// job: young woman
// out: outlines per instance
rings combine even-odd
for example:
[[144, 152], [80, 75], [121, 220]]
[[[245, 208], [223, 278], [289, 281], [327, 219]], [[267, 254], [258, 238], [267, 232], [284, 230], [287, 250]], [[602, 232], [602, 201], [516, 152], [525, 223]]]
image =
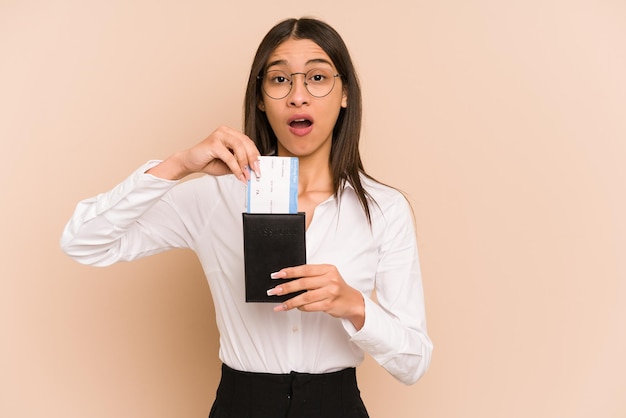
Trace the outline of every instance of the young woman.
[[[62, 236], [62, 248], [80, 263], [102, 266], [175, 248], [191, 248], [197, 253], [212, 291], [220, 337], [220, 358], [223, 362], [222, 377], [210, 417], [367, 417], [367, 413], [359, 395], [354, 368], [362, 362], [365, 351], [398, 380], [411, 385], [428, 369], [432, 348], [426, 329], [421, 278], [411, 208], [401, 193], [372, 179], [363, 169], [358, 148], [361, 124], [361, 94], [355, 70], [344, 42], [333, 28], [316, 19], [291, 19], [278, 23], [262, 40], [252, 65], [245, 98], [245, 133], [222, 126], [193, 148], [177, 152], [165, 160], [148, 162], [111, 191], [79, 203]], [[251, 175], [263, 175], [257, 162], [260, 155], [294, 156], [299, 159], [298, 211], [306, 213], [307, 265], [285, 267], [271, 275], [277, 282], [267, 295], [283, 295], [305, 290], [281, 304], [245, 303], [241, 212], [245, 211], [246, 182]], [[206, 173], [203, 177], [178, 183], [191, 173]]]

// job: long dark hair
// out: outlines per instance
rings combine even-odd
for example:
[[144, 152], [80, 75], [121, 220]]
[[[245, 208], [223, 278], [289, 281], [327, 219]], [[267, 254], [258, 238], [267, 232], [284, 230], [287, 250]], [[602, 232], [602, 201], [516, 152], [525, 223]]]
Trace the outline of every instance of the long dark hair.
[[333, 62], [342, 79], [342, 84], [347, 96], [347, 107], [341, 109], [333, 131], [332, 143], [329, 163], [333, 180], [334, 193], [339, 198], [346, 181], [352, 185], [365, 212], [368, 222], [372, 222], [369, 203], [374, 200], [362, 186], [360, 175], [372, 178], [365, 172], [360, 156], [359, 147], [362, 119], [362, 104], [361, 91], [357, 75], [346, 45], [340, 35], [328, 24], [319, 20], [310, 18], [284, 20], [273, 27], [260, 43], [252, 64], [246, 91], [244, 107], [244, 133], [255, 141], [257, 147], [262, 155], [269, 155], [277, 149], [277, 138], [270, 125], [265, 113], [258, 108], [262, 95], [261, 84], [256, 77], [264, 75], [266, 62], [273, 51], [283, 42], [289, 39], [309, 39], [321, 47]]

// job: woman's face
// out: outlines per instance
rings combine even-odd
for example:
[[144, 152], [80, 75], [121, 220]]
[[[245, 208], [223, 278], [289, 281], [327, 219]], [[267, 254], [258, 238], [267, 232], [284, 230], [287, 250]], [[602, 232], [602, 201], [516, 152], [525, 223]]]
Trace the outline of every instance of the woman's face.
[[[288, 86], [291, 79], [291, 89], [285, 97], [277, 99], [268, 96], [269, 89], [264, 89], [262, 100], [258, 106], [265, 113], [278, 140], [278, 154], [284, 156], [295, 156], [301, 158], [319, 157], [323, 161], [328, 162], [332, 141], [332, 133], [341, 108], [347, 106], [347, 97], [344, 91], [341, 77], [332, 77], [338, 73], [333, 63], [325, 52], [314, 41], [288, 39], [279, 45], [270, 56], [266, 64], [267, 71], [262, 82], [266, 87], [270, 83]], [[325, 90], [322, 74], [330, 74], [329, 84], [334, 82], [331, 92], [322, 97], [313, 96], [305, 86], [305, 74], [312, 70], [320, 70], [320, 72], [309, 72], [309, 89], [315, 94]], [[281, 94], [273, 94], [276, 98]]]

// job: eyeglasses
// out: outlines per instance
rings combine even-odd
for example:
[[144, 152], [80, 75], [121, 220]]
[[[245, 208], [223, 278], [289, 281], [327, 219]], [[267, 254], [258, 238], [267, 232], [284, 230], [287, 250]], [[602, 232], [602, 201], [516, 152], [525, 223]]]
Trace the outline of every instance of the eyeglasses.
[[304, 84], [307, 91], [314, 97], [320, 98], [328, 95], [334, 87], [336, 78], [342, 76], [339, 74], [334, 74], [330, 69], [318, 68], [314, 68], [305, 73], [301, 72], [292, 73], [290, 74], [280, 70], [271, 70], [266, 72], [265, 76], [257, 76], [257, 80], [262, 80], [262, 88], [266, 95], [276, 100], [285, 98], [291, 91], [293, 84], [293, 77], [296, 75], [304, 75]]

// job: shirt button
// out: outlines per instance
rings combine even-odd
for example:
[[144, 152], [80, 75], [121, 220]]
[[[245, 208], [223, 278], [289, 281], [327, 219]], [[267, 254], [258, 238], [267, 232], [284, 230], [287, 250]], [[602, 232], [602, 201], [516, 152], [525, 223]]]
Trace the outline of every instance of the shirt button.
[[295, 333], [297, 333], [299, 330], [298, 326], [293, 326], [292, 328], [292, 332]]

